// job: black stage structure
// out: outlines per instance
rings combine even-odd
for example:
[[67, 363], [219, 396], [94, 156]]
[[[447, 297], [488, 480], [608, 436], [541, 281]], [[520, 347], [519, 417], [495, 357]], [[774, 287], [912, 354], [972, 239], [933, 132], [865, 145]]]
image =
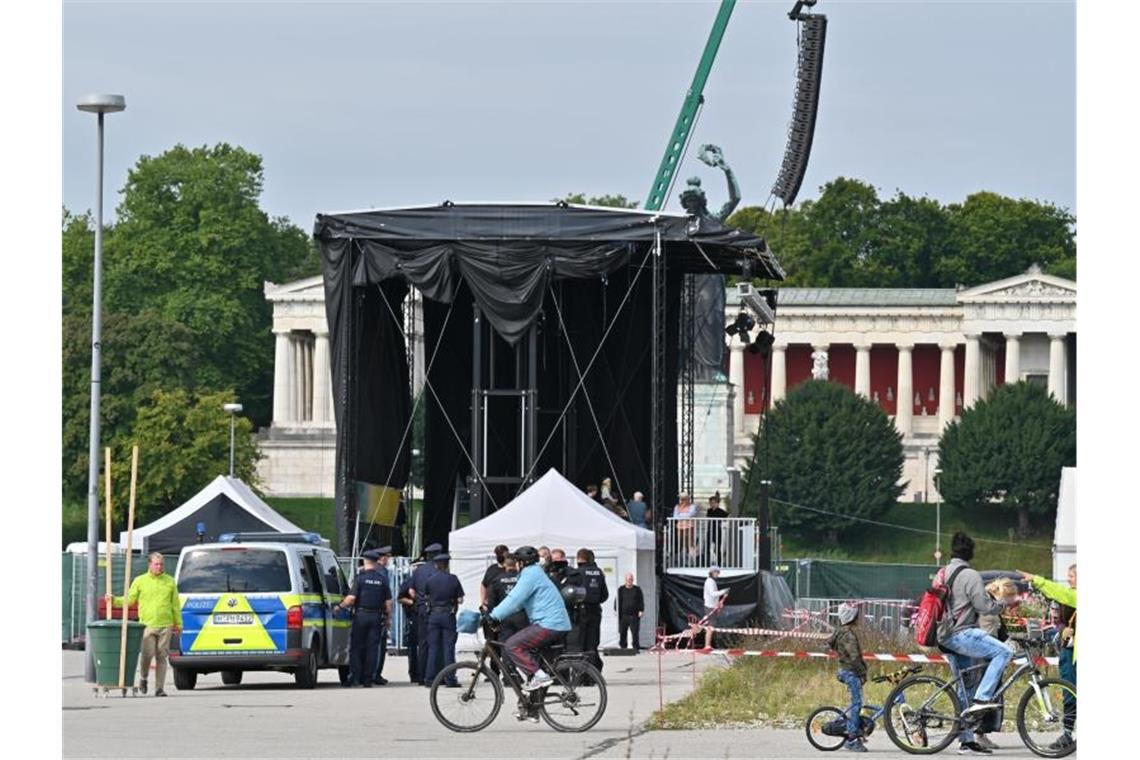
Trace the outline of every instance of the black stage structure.
[[[683, 274], [718, 272], [781, 281], [784, 274], [762, 238], [723, 225], [707, 217], [561, 204], [445, 204], [440, 205], [317, 215], [314, 232], [322, 256], [337, 425], [336, 486], [338, 537], [343, 551], [355, 543], [357, 481], [403, 489], [409, 477], [413, 404], [425, 403], [423, 543], [447, 542], [457, 498], [469, 497], [472, 521], [502, 506], [552, 465], [581, 486], [610, 474], [621, 498], [643, 490], [661, 524], [678, 490], [677, 396]], [[418, 402], [411, 398], [403, 309], [411, 285], [423, 294], [425, 386]]]

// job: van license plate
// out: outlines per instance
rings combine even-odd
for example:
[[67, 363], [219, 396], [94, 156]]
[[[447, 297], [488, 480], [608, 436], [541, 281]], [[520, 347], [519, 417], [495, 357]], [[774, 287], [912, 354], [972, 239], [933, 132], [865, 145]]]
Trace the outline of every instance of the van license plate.
[[213, 615], [213, 623], [216, 625], [250, 625], [254, 623], [254, 616], [249, 613], [217, 613]]

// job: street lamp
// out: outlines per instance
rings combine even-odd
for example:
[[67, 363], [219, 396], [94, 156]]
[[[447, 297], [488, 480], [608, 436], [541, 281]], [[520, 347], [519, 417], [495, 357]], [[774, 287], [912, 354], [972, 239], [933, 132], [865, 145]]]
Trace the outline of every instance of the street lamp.
[[231, 419], [230, 451], [229, 466], [229, 477], [234, 477], [234, 451], [236, 414], [243, 410], [243, 406], [239, 403], [226, 403], [223, 407], [224, 411], [230, 413]]
[[[96, 212], [94, 237], [92, 336], [92, 358], [91, 365], [88, 506], [87, 576], [86, 591], [86, 622], [94, 622], [96, 611], [97, 564], [99, 520], [98, 488], [99, 466], [101, 355], [102, 224], [104, 115], [125, 110], [124, 96], [111, 94], [92, 94], [81, 98], [77, 105], [78, 110], [97, 114], [97, 147]], [[93, 648], [85, 645], [85, 674], [87, 682], [94, 683], [96, 678]]]

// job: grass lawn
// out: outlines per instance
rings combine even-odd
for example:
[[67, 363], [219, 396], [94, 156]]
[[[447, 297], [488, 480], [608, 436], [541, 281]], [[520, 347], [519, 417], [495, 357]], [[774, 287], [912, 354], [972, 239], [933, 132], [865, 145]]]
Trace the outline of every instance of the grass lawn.
[[[870, 525], [841, 533], [838, 546], [832, 547], [782, 533], [782, 556], [790, 558], [814, 558], [893, 563], [934, 564], [936, 504], [899, 503], [879, 521], [930, 531], [922, 533]], [[949, 539], [956, 530], [966, 530], [978, 543], [972, 564], [977, 568], [1018, 569], [1044, 574], [1051, 573], [1052, 518], [1038, 518], [1040, 525], [1031, 536], [1023, 540], [1011, 538], [1009, 528], [1015, 524], [1016, 516], [999, 508], [968, 511], [944, 504], [941, 508], [941, 523], [943, 562], [949, 561]]]

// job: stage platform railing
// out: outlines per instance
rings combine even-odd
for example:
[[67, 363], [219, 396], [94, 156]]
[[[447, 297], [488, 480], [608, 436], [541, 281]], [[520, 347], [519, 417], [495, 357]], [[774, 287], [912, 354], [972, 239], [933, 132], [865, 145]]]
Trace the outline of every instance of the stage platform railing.
[[753, 518], [670, 518], [666, 520], [663, 541], [665, 571], [687, 570], [706, 571], [712, 566], [720, 567], [723, 572], [758, 572], [759, 566], [757, 520]]

